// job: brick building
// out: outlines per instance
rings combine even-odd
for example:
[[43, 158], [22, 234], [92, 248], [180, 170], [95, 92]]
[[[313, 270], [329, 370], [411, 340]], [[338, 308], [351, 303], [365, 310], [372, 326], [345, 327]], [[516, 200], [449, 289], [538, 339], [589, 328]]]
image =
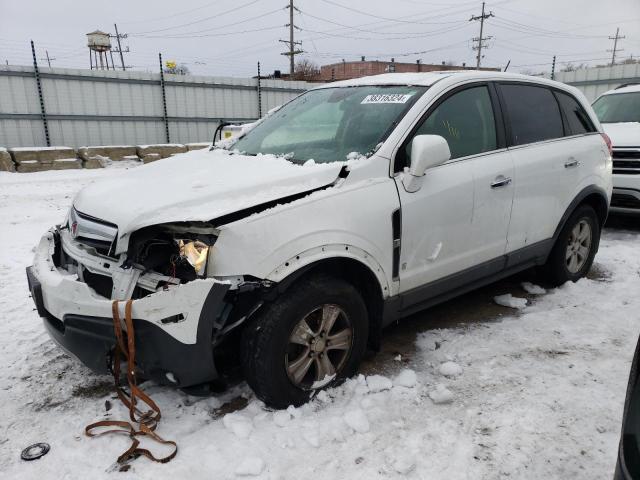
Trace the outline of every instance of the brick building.
[[[344, 61], [337, 63], [320, 66], [320, 75], [312, 80], [326, 82], [350, 79], [355, 78], [386, 73], [428, 72], [433, 71], [456, 70], [475, 70], [475, 67], [469, 67], [464, 64], [461, 66], [424, 64], [420, 62], [412, 63], [396, 63], [392, 57], [391, 62], [381, 61], [368, 61], [363, 58], [361, 61]], [[481, 70], [498, 71], [500, 69], [492, 68], [481, 68]]]

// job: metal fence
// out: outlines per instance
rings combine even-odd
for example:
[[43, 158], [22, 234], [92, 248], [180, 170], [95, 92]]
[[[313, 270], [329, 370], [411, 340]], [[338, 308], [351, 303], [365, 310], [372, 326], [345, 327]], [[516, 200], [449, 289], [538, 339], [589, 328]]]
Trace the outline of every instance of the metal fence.
[[74, 147], [89, 145], [112, 145], [203, 142], [210, 139], [215, 128], [221, 121], [238, 122], [251, 121], [309, 88], [308, 83], [248, 78], [189, 76], [164, 74], [164, 83], [159, 73], [106, 71], [48, 68], [39, 68], [40, 90], [34, 67], [0, 66], [0, 147], [23, 147], [55, 145]]
[[607, 91], [628, 83], [640, 83], [640, 64], [628, 64], [624, 65], [616, 65], [612, 67], [601, 67], [581, 69], [569, 72], [559, 72], [555, 74], [555, 80], [574, 86], [581, 90], [590, 101], [594, 101], [598, 96]]

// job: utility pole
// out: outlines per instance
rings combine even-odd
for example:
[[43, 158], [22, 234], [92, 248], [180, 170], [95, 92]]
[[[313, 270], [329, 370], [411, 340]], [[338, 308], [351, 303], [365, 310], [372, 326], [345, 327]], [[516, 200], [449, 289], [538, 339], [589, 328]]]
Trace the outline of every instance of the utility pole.
[[289, 50], [286, 52], [281, 53], [281, 55], [288, 56], [290, 61], [290, 77], [292, 78], [294, 74], [295, 66], [295, 55], [299, 54], [304, 53], [304, 51], [296, 48], [296, 45], [301, 45], [302, 43], [298, 41], [294, 41], [294, 29], [297, 28], [294, 22], [294, 10], [300, 12], [294, 5], [294, 0], [290, 0], [289, 6], [284, 7], [289, 9], [289, 18], [290, 16], [289, 24], [285, 25], [289, 27], [289, 40], [278, 40], [283, 43], [288, 44]]
[[551, 73], [551, 80], [555, 80], [555, 72], [556, 60], [556, 56], [554, 55], [553, 57]]
[[45, 50], [46, 56], [47, 57], [40, 60], [45, 60], [45, 58], [48, 64], [48, 67], [51, 68], [51, 61], [53, 60], [57, 60], [54, 58], [50, 58], [47, 50]]
[[112, 50], [119, 53], [121, 61], [122, 70], [125, 71], [126, 69], [123, 56], [123, 53], [128, 53], [129, 49], [128, 45], [124, 51], [122, 48], [120, 40], [128, 37], [128, 34], [118, 34], [117, 24], [114, 24], [116, 35], [111, 35], [110, 34], [111, 38], [116, 38], [118, 46], [118, 48]]
[[617, 46], [618, 40], [627, 38], [624, 36], [620, 36], [619, 33], [619, 26], [616, 31], [616, 33], [614, 37], [609, 36], [608, 38], [615, 41], [614, 42], [613, 50], [607, 50], [607, 52], [612, 52], [612, 55], [611, 66], [615, 66], [615, 60], [617, 52], [622, 51], [624, 50], [622, 49], [618, 49]]
[[482, 53], [482, 48], [488, 48], [488, 46], [483, 43], [485, 40], [489, 40], [493, 38], [492, 36], [483, 37], [483, 32], [484, 20], [494, 16], [493, 12], [490, 11], [488, 14], [485, 14], [485, 1], [482, 4], [482, 12], [480, 16], [472, 16], [469, 21], [475, 21], [480, 20], [480, 33], [479, 37], [473, 38], [472, 41], [477, 42], [477, 46], [474, 46], [473, 49], [478, 51], [476, 69], [480, 68]]

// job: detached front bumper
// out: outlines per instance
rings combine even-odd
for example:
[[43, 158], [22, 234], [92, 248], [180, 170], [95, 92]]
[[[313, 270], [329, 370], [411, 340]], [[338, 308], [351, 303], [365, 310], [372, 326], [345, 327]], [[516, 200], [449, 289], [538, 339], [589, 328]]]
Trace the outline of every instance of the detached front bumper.
[[[132, 313], [135, 330], [136, 362], [145, 376], [163, 384], [186, 387], [214, 380], [218, 377], [213, 358], [212, 331], [226, 310], [224, 299], [230, 285], [211, 279], [202, 279], [174, 286], [133, 301]], [[37, 248], [33, 266], [27, 268], [27, 278], [32, 297], [50, 335], [61, 347], [98, 373], [108, 372], [111, 355], [115, 342], [111, 312], [112, 301], [99, 295], [75, 275], [57, 266], [53, 258], [63, 247], [58, 231], [51, 231], [43, 236]], [[123, 275], [127, 274], [124, 268], [111, 266]]]

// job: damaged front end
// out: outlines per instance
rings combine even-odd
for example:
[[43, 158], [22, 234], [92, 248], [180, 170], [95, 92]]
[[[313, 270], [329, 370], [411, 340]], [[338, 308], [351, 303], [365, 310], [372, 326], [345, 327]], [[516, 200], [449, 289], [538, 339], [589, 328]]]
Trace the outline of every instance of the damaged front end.
[[243, 295], [241, 301], [237, 285], [208, 277], [218, 231], [206, 223], [174, 223], [143, 228], [131, 235], [126, 253], [115, 255], [118, 231], [115, 226], [71, 209], [67, 223], [48, 232], [37, 247], [33, 265], [27, 269], [29, 285], [36, 306], [52, 338], [66, 350], [96, 372], [107, 373], [115, 340], [111, 310], [113, 301], [133, 299], [132, 311], [135, 330], [138, 366], [144, 376], [158, 382], [185, 388], [213, 381], [220, 376], [214, 360], [214, 349], [222, 343], [227, 334], [246, 319], [260, 304], [258, 297]]

